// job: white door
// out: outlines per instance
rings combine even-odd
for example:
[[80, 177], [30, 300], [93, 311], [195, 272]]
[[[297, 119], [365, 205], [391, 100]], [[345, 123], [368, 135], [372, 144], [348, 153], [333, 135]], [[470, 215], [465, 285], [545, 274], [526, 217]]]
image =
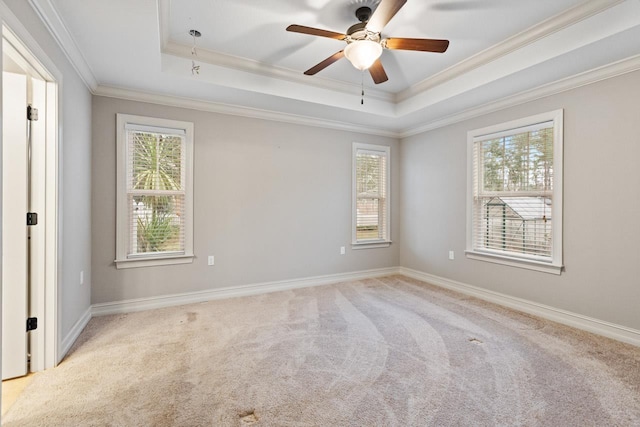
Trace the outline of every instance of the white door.
[[28, 313], [28, 232], [26, 222], [28, 187], [27, 173], [28, 165], [27, 114], [27, 75], [3, 72], [2, 98], [3, 108], [2, 133], [3, 131], [2, 158], [3, 189], [2, 244], [2, 373], [3, 379], [26, 375], [28, 367], [27, 354], [28, 350], [26, 324]]

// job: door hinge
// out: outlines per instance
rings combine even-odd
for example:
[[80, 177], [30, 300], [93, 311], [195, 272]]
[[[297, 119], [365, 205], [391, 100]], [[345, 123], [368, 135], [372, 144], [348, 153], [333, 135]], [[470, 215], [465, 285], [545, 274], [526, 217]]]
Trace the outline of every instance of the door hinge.
[[37, 213], [33, 212], [28, 212], [27, 215], [27, 226], [37, 225], [38, 221], [38, 217]]
[[33, 107], [30, 105], [28, 105], [27, 110], [27, 119], [30, 121], [37, 121], [38, 119], [38, 109]]
[[32, 317], [27, 319], [26, 328], [26, 332], [37, 329], [37, 317]]

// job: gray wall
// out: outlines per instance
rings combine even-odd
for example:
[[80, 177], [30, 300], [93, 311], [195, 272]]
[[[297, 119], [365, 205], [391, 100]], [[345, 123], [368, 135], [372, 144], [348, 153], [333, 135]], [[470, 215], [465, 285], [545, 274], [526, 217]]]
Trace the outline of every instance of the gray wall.
[[[95, 96], [93, 102], [93, 190], [92, 303], [99, 303], [211, 289], [231, 286], [397, 266], [399, 262], [399, 244], [383, 249], [351, 250], [351, 151], [353, 141], [391, 146], [392, 166], [392, 239], [398, 237], [399, 141], [389, 138], [260, 120]], [[116, 112], [190, 121], [195, 123], [194, 206], [194, 249], [196, 257], [193, 264], [125, 269], [118, 270], [114, 267], [116, 218]], [[215, 255], [215, 266], [207, 267], [207, 255]], [[346, 256], [339, 255], [339, 246], [347, 246]]]
[[[401, 160], [401, 205], [400, 262], [402, 266], [629, 327], [640, 330], [640, 175], [639, 171], [640, 147], [640, 72], [635, 72], [492, 114], [408, 138], [402, 141]], [[474, 129], [560, 108], [564, 108], [564, 263], [567, 269], [559, 276], [467, 259], [464, 255], [466, 232], [467, 131]], [[448, 261], [448, 250], [455, 250], [456, 260]]]
[[[61, 245], [59, 249], [59, 281], [58, 285], [59, 311], [59, 344], [65, 338], [75, 324], [90, 306], [91, 278], [91, 155], [91, 95], [73, 67], [26, 0], [3, 0], [46, 53], [63, 75], [62, 91], [60, 95], [62, 104], [61, 118], [62, 138], [60, 145], [59, 159], [62, 170], [61, 174], [59, 208], [62, 215], [59, 219], [63, 232], [59, 237]], [[80, 285], [80, 271], [84, 271], [85, 285]]]

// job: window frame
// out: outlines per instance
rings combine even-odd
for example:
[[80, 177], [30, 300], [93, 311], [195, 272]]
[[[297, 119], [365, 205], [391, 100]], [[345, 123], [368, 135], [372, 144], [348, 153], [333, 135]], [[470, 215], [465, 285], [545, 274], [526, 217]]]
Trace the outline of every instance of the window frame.
[[[562, 258], [563, 254], [563, 157], [563, 109], [560, 109], [469, 131], [467, 137], [467, 222], [466, 249], [465, 254], [467, 258], [559, 275], [564, 267]], [[545, 260], [533, 255], [514, 256], [512, 253], [506, 254], [498, 250], [474, 248], [474, 232], [473, 228], [474, 216], [474, 145], [477, 138], [499, 134], [517, 134], [518, 130], [538, 124], [553, 121], [553, 161], [552, 220], [552, 245], [551, 256], [549, 260]]]
[[[126, 114], [118, 113], [116, 120], [117, 157], [116, 178], [117, 185], [116, 192], [116, 255], [115, 264], [117, 269], [168, 265], [192, 263], [194, 258], [193, 245], [193, 164], [194, 124], [190, 122]], [[129, 175], [128, 164], [128, 150], [127, 125], [158, 128], [164, 131], [173, 130], [180, 133], [184, 132], [185, 143], [184, 156], [184, 183], [185, 187], [184, 214], [184, 253], [175, 254], [161, 253], [157, 255], [149, 254], [128, 257], [127, 253], [130, 245], [130, 228], [127, 186], [127, 179]]]
[[[382, 248], [389, 247], [391, 243], [391, 222], [390, 218], [391, 208], [391, 189], [390, 185], [391, 167], [391, 146], [354, 142], [352, 146], [352, 249], [361, 249]], [[386, 235], [381, 239], [375, 239], [357, 240], [357, 155], [359, 151], [366, 151], [378, 153], [386, 158], [385, 185], [385, 193], [384, 197], [385, 203], [385, 224], [384, 224]]]

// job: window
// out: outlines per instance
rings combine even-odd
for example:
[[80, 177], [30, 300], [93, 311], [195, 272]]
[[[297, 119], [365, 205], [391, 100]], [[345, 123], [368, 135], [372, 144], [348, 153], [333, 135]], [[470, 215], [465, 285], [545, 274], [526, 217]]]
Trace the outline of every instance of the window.
[[117, 224], [116, 267], [121, 268], [187, 263], [193, 261], [193, 216], [192, 187], [193, 141], [193, 123], [129, 115], [117, 114]]
[[390, 147], [384, 146], [353, 143], [353, 216], [352, 239], [353, 248], [358, 249], [378, 247], [388, 247], [390, 243], [390, 230], [389, 175]]
[[560, 110], [528, 118], [472, 131], [468, 135], [469, 176], [467, 249], [467, 257], [559, 274], [562, 268], [562, 160], [563, 112]]

